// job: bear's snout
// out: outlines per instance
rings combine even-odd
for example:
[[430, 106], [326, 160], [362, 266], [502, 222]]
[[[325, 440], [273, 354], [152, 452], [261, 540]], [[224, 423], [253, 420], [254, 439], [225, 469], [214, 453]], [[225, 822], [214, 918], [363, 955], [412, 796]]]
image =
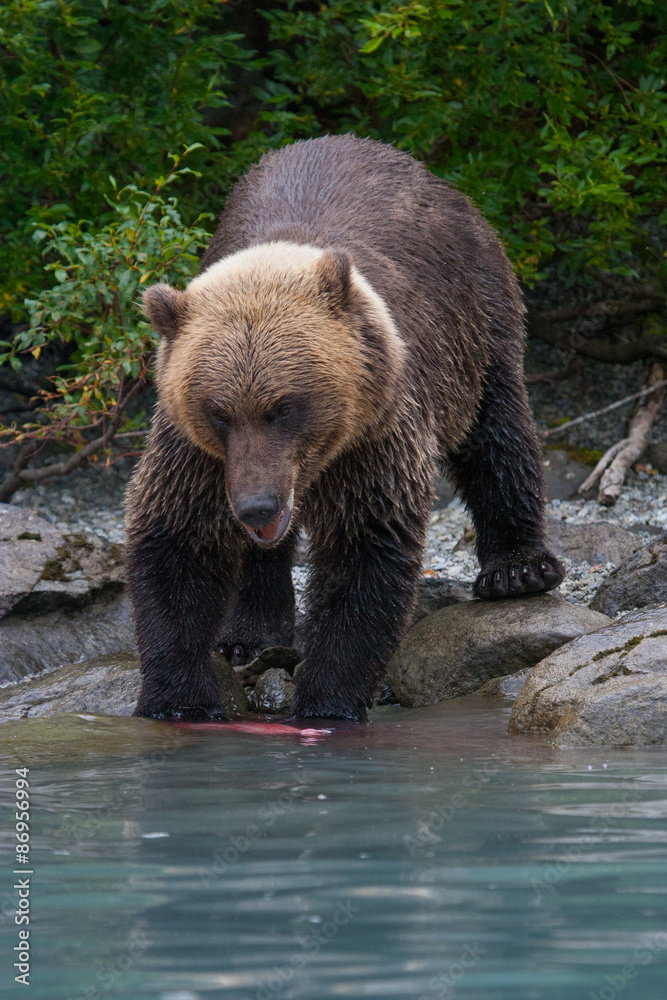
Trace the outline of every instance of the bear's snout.
[[264, 493], [246, 496], [237, 501], [233, 508], [237, 518], [241, 522], [255, 542], [264, 547], [269, 547], [277, 543], [282, 537], [290, 525], [294, 500], [294, 491], [292, 490], [286, 504], [282, 505], [278, 493]]
[[236, 514], [238, 518], [246, 527], [255, 528], [262, 528], [269, 525], [277, 519], [280, 513], [280, 501], [278, 495], [274, 493], [266, 493], [242, 498], [237, 504]]

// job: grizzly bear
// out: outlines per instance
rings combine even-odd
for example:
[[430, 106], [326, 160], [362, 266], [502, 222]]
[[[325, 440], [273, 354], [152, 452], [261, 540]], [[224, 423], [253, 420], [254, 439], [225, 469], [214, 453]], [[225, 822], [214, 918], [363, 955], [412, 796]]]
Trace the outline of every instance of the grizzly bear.
[[442, 463], [474, 518], [481, 571], [474, 586], [478, 598], [499, 598], [553, 589], [563, 578], [562, 566], [544, 547], [542, 462], [522, 379], [523, 307], [516, 279], [496, 235], [466, 198], [405, 153], [368, 139], [331, 135], [269, 152], [240, 180], [229, 197], [196, 277], [183, 292], [159, 283], [144, 292], [144, 312], [161, 339], [157, 364], [158, 404], [150, 437], [128, 492], [128, 573], [144, 682], [134, 714], [159, 718], [224, 719], [209, 652], [217, 644], [241, 663], [266, 646], [291, 644], [295, 617], [290, 563], [300, 526], [309, 537], [309, 572], [302, 646], [305, 661], [296, 687], [295, 716], [363, 720], [377, 695], [387, 663], [410, 621], [431, 507], [433, 470]]

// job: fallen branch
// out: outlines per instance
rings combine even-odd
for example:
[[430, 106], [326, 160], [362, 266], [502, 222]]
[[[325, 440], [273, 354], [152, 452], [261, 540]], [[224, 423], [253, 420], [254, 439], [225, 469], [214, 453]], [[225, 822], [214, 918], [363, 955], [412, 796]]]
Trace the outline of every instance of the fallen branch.
[[[655, 384], [646, 386], [640, 391], [615, 402], [599, 410], [593, 411], [559, 425], [558, 427], [548, 429], [540, 432], [540, 436], [544, 439], [559, 433], [583, 422], [596, 418], [624, 405], [644, 397], [663, 387], [667, 386], [667, 380], [662, 380]], [[653, 366], [663, 372], [658, 364]]]
[[664, 296], [658, 294], [635, 300], [619, 299], [603, 300], [550, 310], [546, 310], [535, 314], [537, 320], [549, 322], [564, 322], [580, 318], [603, 319], [610, 321], [616, 318], [620, 319], [640, 313], [654, 312], [660, 308], [660, 304], [664, 301]]
[[652, 366], [647, 383], [654, 390], [639, 407], [629, 422], [627, 443], [618, 453], [601, 478], [598, 498], [598, 502], [607, 506], [615, 504], [618, 499], [629, 468], [640, 458], [650, 440], [652, 426], [659, 414], [664, 394], [663, 368], [657, 363]]
[[578, 334], [558, 331], [551, 322], [538, 313], [528, 312], [527, 329], [529, 337], [563, 350], [570, 350], [580, 356], [608, 363], [621, 363], [626, 364], [641, 360], [653, 359], [667, 361], [667, 339], [656, 337], [644, 337], [637, 340], [618, 343], [612, 343], [599, 339], [588, 339]]
[[109, 445], [115, 436], [124, 419], [124, 412], [128, 404], [144, 387], [144, 382], [140, 377], [129, 390], [122, 401], [117, 407], [103, 434], [87, 443], [68, 459], [62, 462], [34, 469], [25, 468], [33, 452], [34, 442], [30, 442], [22, 448], [13, 469], [0, 485], [0, 502], [6, 502], [25, 481], [39, 481], [67, 475], [82, 464], [86, 459], [99, 450]]
[[625, 438], [617, 442], [610, 448], [605, 453], [598, 462], [591, 473], [578, 488], [577, 493], [583, 494], [593, 487], [604, 471], [611, 463], [617, 454], [629, 443], [629, 439]]

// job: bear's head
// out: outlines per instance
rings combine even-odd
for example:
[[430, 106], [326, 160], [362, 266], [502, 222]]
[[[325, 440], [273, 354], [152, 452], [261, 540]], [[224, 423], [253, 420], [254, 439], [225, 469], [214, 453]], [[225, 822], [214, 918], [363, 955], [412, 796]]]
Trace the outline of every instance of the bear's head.
[[154, 285], [144, 293], [143, 304], [148, 319], [161, 338], [157, 367], [159, 397], [172, 423], [197, 446], [224, 462], [227, 495], [233, 512], [259, 545], [274, 546], [287, 531], [294, 509], [319, 473], [346, 447], [375, 435], [392, 416], [404, 362], [404, 347], [385, 304], [356, 269], [346, 252], [281, 242], [258, 245], [225, 258], [206, 269], [182, 293], [165, 284]]

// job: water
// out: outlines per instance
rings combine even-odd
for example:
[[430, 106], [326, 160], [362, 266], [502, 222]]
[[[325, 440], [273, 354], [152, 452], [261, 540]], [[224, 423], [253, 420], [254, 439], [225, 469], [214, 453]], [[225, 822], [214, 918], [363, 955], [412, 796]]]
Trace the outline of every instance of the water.
[[[663, 750], [559, 749], [540, 738], [506, 736], [507, 709], [469, 697], [426, 709], [380, 708], [369, 726], [343, 725], [320, 737], [250, 735], [226, 729], [180, 728], [147, 720], [73, 716], [8, 723], [0, 729], [3, 786], [1, 995], [46, 1000], [319, 1000], [323, 998], [435, 1000], [663, 1000], [667, 995], [667, 753]], [[30, 988], [14, 983], [10, 955], [19, 935], [14, 922], [14, 767], [30, 767], [31, 805]]]

